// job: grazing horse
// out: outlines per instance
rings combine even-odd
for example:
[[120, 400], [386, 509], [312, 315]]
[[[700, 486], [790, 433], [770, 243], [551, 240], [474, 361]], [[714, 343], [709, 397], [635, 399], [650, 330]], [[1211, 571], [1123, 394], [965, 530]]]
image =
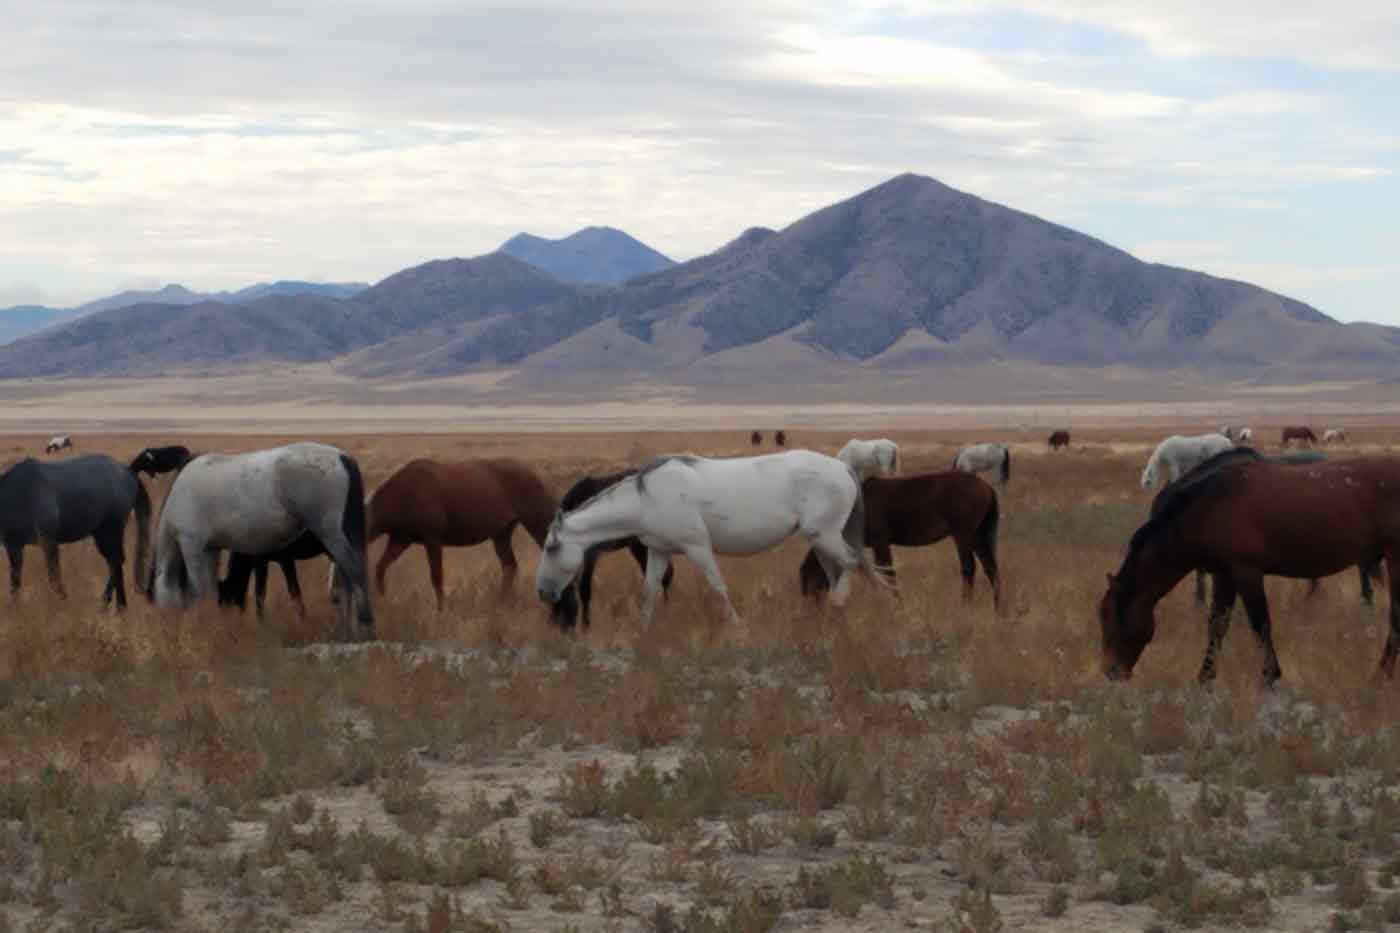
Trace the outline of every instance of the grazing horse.
[[1000, 471], [999, 481], [1003, 486], [1009, 481], [1011, 465], [1009, 447], [999, 443], [982, 443], [963, 448], [954, 458], [952, 468], [963, 472], [976, 473], [996, 469]]
[[52, 437], [48, 442], [45, 449], [46, 455], [67, 449], [71, 450], [74, 446], [70, 435], [58, 435]]
[[164, 447], [148, 448], [143, 450], [132, 460], [129, 468], [135, 473], [144, 472], [151, 477], [180, 470], [193, 456], [187, 447], [176, 445]]
[[889, 439], [866, 440], [852, 439], [836, 454], [836, 459], [848, 465], [861, 481], [874, 475], [898, 475], [900, 467], [898, 446]]
[[1306, 445], [1316, 444], [1317, 439], [1314, 433], [1308, 426], [1287, 426], [1282, 429], [1281, 436], [1281, 445], [1287, 447], [1291, 441], [1296, 440], [1301, 444]]
[[[601, 542], [587, 550], [577, 581], [577, 602], [567, 593], [554, 606], [553, 621], [563, 628], [572, 628], [576, 621], [578, 604], [582, 607], [582, 626], [587, 629], [591, 625], [590, 610], [592, 590], [592, 579], [597, 561], [601, 555], [627, 548], [645, 576], [647, 565], [647, 550], [638, 537], [634, 535], [617, 540]], [[629, 470], [599, 477], [587, 476], [575, 483], [565, 494], [559, 504], [559, 511], [567, 512], [579, 507], [592, 498], [636, 471]], [[668, 565], [661, 584], [668, 597], [674, 569]]]
[[1253, 443], [1253, 432], [1251, 427], [1243, 427], [1239, 429], [1236, 441], [1237, 445], [1247, 445]]
[[1063, 447], [1068, 448], [1071, 442], [1071, 433], [1067, 430], [1062, 429], [1055, 431], [1050, 435], [1047, 444], [1053, 450]]
[[511, 590], [518, 567], [510, 540], [517, 525], [522, 525], [541, 548], [558, 502], [531, 468], [513, 459], [473, 460], [449, 463], [420, 458], [405, 464], [371, 494], [368, 505], [369, 521], [368, 542], [387, 535], [388, 543], [376, 566], [375, 577], [380, 594], [384, 593], [387, 569], [414, 543], [424, 546], [438, 610], [444, 605], [442, 547], [468, 547], [491, 540], [502, 568], [501, 597]]
[[218, 601], [220, 605], [235, 605], [241, 610], [245, 608], [247, 589], [251, 576], [255, 583], [255, 604], [258, 615], [263, 615], [267, 585], [268, 570], [271, 563], [277, 563], [282, 571], [289, 595], [297, 605], [301, 615], [305, 617], [305, 607], [295, 566], [296, 562], [320, 557], [328, 553], [314, 534], [305, 533], [284, 548], [266, 555], [255, 556], [236, 552], [231, 553], [226, 575], [218, 584]]
[[1150, 458], [1140, 478], [1140, 485], [1145, 489], [1153, 489], [1159, 485], [1165, 467], [1167, 482], [1174, 482], [1191, 469], [1221, 452], [1234, 446], [1229, 437], [1221, 433], [1186, 437], [1178, 435], [1170, 436], [1159, 443]]
[[1221, 425], [1215, 433], [1225, 437], [1233, 442], [1236, 440], [1236, 435], [1230, 425]]
[[1204, 682], [1215, 677], [1215, 661], [1237, 594], [1244, 603], [1251, 626], [1265, 649], [1264, 679], [1269, 684], [1281, 678], [1263, 582], [1264, 575], [1309, 579], [1331, 575], [1353, 565], [1367, 566], [1385, 558], [1391, 591], [1390, 632], [1380, 662], [1381, 672], [1392, 676], [1400, 637], [1400, 481], [1400, 457], [1372, 457], [1293, 465], [1267, 461], [1250, 448], [1238, 448], [1219, 454], [1167, 488], [1158, 512], [1133, 534], [1118, 574], [1108, 574], [1108, 586], [1099, 608], [1104, 672], [1110, 679], [1127, 679], [1154, 633], [1154, 605], [1193, 569], [1204, 568], [1215, 576], [1206, 652], [1198, 678]]
[[27, 457], [0, 474], [0, 535], [9, 558], [11, 595], [18, 592], [21, 580], [24, 546], [37, 543], [44, 549], [51, 585], [60, 596], [66, 595], [61, 578], [58, 547], [91, 536], [110, 570], [102, 601], [107, 604], [115, 593], [117, 608], [126, 607], [126, 593], [123, 578], [124, 551], [123, 538], [128, 515], [135, 511], [138, 533], [135, 560], [135, 580], [143, 579], [149, 540], [150, 501], [142, 483], [128, 468], [104, 455], [89, 455], [49, 464]]
[[755, 430], [750, 434], [750, 442], [752, 446], [757, 446], [761, 445], [763, 437], [762, 432]]
[[698, 566], [722, 601], [729, 621], [739, 623], [714, 555], [750, 555], [766, 551], [798, 532], [810, 540], [828, 580], [833, 604], [843, 605], [849, 589], [849, 570], [857, 567], [885, 586], [887, 582], [872, 571], [865, 553], [865, 520], [862, 490], [851, 468], [837, 460], [805, 449], [762, 456], [715, 460], [686, 455], [665, 456], [620, 481], [574, 510], [559, 513], [551, 524], [536, 576], [537, 591], [545, 602], [555, 605], [577, 573], [590, 547], [635, 534], [648, 551], [642, 624], [649, 624], [665, 570], [675, 554], [683, 554]]
[[[954, 539], [960, 562], [964, 600], [971, 600], [977, 559], [992, 586], [994, 605], [1000, 606], [1000, 585], [996, 554], [999, 508], [996, 492], [990, 485], [971, 473], [957, 471], [908, 477], [867, 479], [862, 485], [865, 510], [866, 543], [873, 551], [876, 564], [892, 583], [895, 577], [890, 546], [917, 547], [932, 545], [951, 535]], [[810, 550], [799, 569], [803, 595], [818, 595], [828, 587], [816, 550]]]
[[365, 571], [365, 513], [363, 483], [357, 461], [336, 447], [303, 441], [281, 447], [233, 455], [205, 454], [192, 459], [177, 475], [165, 500], [158, 526], [151, 596], [159, 607], [184, 607], [215, 591], [218, 550], [253, 556], [275, 554], [309, 532], [337, 562], [340, 583], [364, 635], [372, 637], [374, 624]]
[[778, 447], [785, 447], [787, 438], [785, 430], [778, 430], [775, 435], [775, 442]]
[[1338, 428], [1334, 428], [1325, 430], [1321, 440], [1323, 445], [1340, 444], [1346, 442], [1346, 433], [1344, 429]]

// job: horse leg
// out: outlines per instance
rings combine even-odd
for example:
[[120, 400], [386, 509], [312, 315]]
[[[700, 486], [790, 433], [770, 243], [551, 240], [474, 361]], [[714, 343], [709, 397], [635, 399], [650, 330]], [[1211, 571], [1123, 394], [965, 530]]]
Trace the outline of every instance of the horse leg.
[[1208, 641], [1202, 665], [1198, 677], [1198, 682], [1204, 684], [1214, 679], [1216, 674], [1216, 659], [1224, 638], [1227, 634], [1232, 610], [1236, 597], [1236, 589], [1233, 578], [1230, 574], [1221, 572], [1214, 575], [1211, 610], [1208, 619]]
[[[712, 589], [721, 599], [729, 621], [735, 625], [741, 625], [742, 621], [733, 607], [724, 581], [714, 557], [713, 551], [706, 545], [692, 546], [685, 551], [686, 556], [697, 565]], [[839, 587], [833, 591], [833, 603], [837, 597]], [[652, 574], [649, 560], [648, 575]]]
[[429, 569], [431, 584], [435, 594], [437, 611], [442, 612], [444, 605], [444, 593], [442, 559], [442, 543], [435, 539], [426, 539], [423, 544]]
[[515, 525], [513, 523], [492, 539], [492, 543], [502, 568], [502, 578], [498, 598], [503, 601], [513, 590], [516, 576], [518, 571], [518, 563], [513, 551], [512, 538]]
[[10, 590], [12, 597], [17, 595], [20, 588], [23, 563], [23, 544], [11, 539], [6, 539], [4, 543], [9, 563]]
[[[634, 538], [628, 544], [628, 549], [644, 575], [647, 567], [647, 548]], [[665, 574], [662, 580], [663, 595], [665, 599], [669, 600], [669, 591], [673, 581], [674, 571], [674, 566], [668, 562]], [[596, 564], [596, 555], [593, 560]]]
[[390, 537], [375, 569], [375, 577], [376, 587], [381, 596], [386, 593], [386, 575], [390, 565], [399, 559], [410, 546], [410, 542], [396, 537]]
[[306, 615], [306, 610], [298, 577], [295, 560], [288, 558], [282, 558], [278, 562], [283, 574], [289, 595], [298, 607], [299, 616], [304, 619]]
[[58, 541], [52, 538], [44, 538], [42, 543], [47, 565], [49, 579], [52, 588], [60, 598], [66, 598], [66, 591], [62, 580]]
[[1309, 587], [1305, 597], [1307, 600], [1313, 598], [1319, 590], [1320, 582], [1318, 578], [1311, 578], [1309, 581]]
[[974, 581], [976, 568], [973, 548], [970, 543], [960, 538], [955, 538], [955, 544], [958, 556], [962, 581], [962, 599], [964, 603], [968, 603], [972, 600], [974, 589]]
[[1364, 560], [1358, 564], [1358, 572], [1360, 583], [1360, 595], [1364, 604], [1369, 607], [1374, 606], [1374, 597], [1371, 579], [1373, 575], [1378, 568], [1375, 563]]
[[1271, 624], [1262, 576], [1254, 573], [1242, 579], [1237, 576], [1235, 581], [1239, 596], [1244, 604], [1251, 626], [1266, 652], [1263, 674], [1266, 685], [1270, 686], [1282, 677], [1282, 672], [1271, 637]]
[[[598, 550], [590, 549], [585, 554], [577, 583], [577, 592], [581, 610], [581, 623], [584, 629], [591, 628], [591, 608], [592, 580], [599, 554]], [[646, 556], [644, 548], [641, 564], [644, 579], [646, 572]]]
[[974, 553], [979, 561], [992, 589], [994, 609], [1000, 609], [1001, 603], [1001, 590], [998, 564], [995, 549], [995, 537], [990, 540], [985, 536], [979, 534], [974, 543]]
[[269, 571], [269, 560], [259, 557], [254, 560], [254, 578], [255, 608], [257, 616], [261, 618], [264, 614], [266, 594]]
[[671, 566], [670, 556], [654, 549], [648, 549], [647, 564], [644, 582], [644, 598], [642, 612], [642, 623], [645, 628], [650, 625], [653, 615], [657, 591], [661, 588], [663, 578], [668, 574]]
[[336, 581], [345, 588], [345, 593], [349, 597], [344, 606], [346, 637], [353, 637], [351, 614], [356, 618], [363, 634], [370, 639], [374, 637], [374, 618], [370, 602], [365, 548], [352, 543], [340, 526], [332, 520], [323, 520], [311, 525], [309, 529], [336, 567]]
[[1390, 619], [1390, 629], [1380, 663], [1380, 671], [1387, 677], [1393, 677], [1397, 652], [1400, 648], [1400, 547], [1389, 552], [1385, 557], [1386, 568], [1389, 579], [1390, 603], [1389, 615]]
[[124, 611], [127, 603], [123, 577], [123, 568], [124, 558], [122, 544], [122, 527], [114, 531], [109, 530], [95, 535], [94, 539], [99, 552], [106, 562], [109, 570], [109, 578], [102, 597], [103, 605], [108, 605], [113, 595], [116, 595], [116, 606], [119, 611]]
[[803, 596], [819, 596], [830, 588], [829, 570], [820, 559], [816, 548], [811, 548], [799, 567], [800, 588]]
[[1206, 576], [1205, 571], [1197, 570], [1195, 576], [1195, 597], [1197, 605], [1204, 605], [1207, 599], [1205, 580]]

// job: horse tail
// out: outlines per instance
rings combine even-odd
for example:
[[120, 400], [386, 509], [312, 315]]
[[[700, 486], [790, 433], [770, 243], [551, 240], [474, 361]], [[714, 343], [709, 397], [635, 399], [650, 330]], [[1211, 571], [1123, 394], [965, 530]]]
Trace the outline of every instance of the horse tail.
[[985, 547], [989, 553], [996, 555], [999, 525], [999, 500], [995, 490], [992, 490], [991, 505], [978, 527], [976, 533], [977, 544]]
[[348, 489], [342, 519], [342, 529], [348, 541], [363, 554], [367, 541], [367, 527], [364, 484], [358, 463], [348, 455], [341, 454], [340, 461], [348, 476]]
[[900, 455], [899, 446], [892, 444], [892, 470], [894, 475], [900, 475]]
[[146, 576], [146, 561], [150, 546], [151, 502], [147, 491], [139, 477], [133, 474], [137, 490], [134, 504], [137, 532], [137, 539], [134, 560], [134, 579], [139, 587]]
[[867, 554], [866, 543], [866, 512], [862, 485], [858, 477], [851, 471], [852, 478], [856, 481], [856, 497], [841, 533], [846, 544], [853, 550], [859, 570], [884, 588], [895, 589], [896, 585], [888, 580], [884, 573], [877, 571], [886, 571], [891, 568], [877, 568], [872, 562]]
[[1009, 481], [1011, 473], [1011, 456], [1009, 446], [1004, 446], [1000, 477], [1003, 484]]

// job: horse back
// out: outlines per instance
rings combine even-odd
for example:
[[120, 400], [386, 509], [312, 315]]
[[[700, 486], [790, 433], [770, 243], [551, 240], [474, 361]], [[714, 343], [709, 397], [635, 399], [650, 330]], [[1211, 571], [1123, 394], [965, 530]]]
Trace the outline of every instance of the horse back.
[[872, 540], [878, 535], [888, 537], [889, 543], [901, 546], [921, 546], [933, 543], [950, 534], [960, 537], [973, 534], [995, 503], [996, 493], [990, 485], [975, 474], [961, 470], [904, 477], [872, 477], [862, 484], [868, 525]]
[[369, 507], [370, 538], [385, 534], [409, 541], [436, 540], [450, 546], [470, 546], [490, 539], [515, 522], [537, 526], [541, 540], [557, 505], [537, 475], [522, 463], [510, 459], [476, 460], [448, 463], [421, 458], [403, 465], [371, 495]]

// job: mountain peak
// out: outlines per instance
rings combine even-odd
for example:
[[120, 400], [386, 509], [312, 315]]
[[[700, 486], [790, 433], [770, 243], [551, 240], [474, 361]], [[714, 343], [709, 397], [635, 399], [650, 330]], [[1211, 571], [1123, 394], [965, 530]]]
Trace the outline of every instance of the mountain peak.
[[579, 284], [615, 284], [672, 266], [673, 261], [621, 230], [606, 226], [588, 226], [560, 239], [548, 239], [527, 233], [517, 234], [505, 242], [497, 251], [533, 265], [562, 281]]

